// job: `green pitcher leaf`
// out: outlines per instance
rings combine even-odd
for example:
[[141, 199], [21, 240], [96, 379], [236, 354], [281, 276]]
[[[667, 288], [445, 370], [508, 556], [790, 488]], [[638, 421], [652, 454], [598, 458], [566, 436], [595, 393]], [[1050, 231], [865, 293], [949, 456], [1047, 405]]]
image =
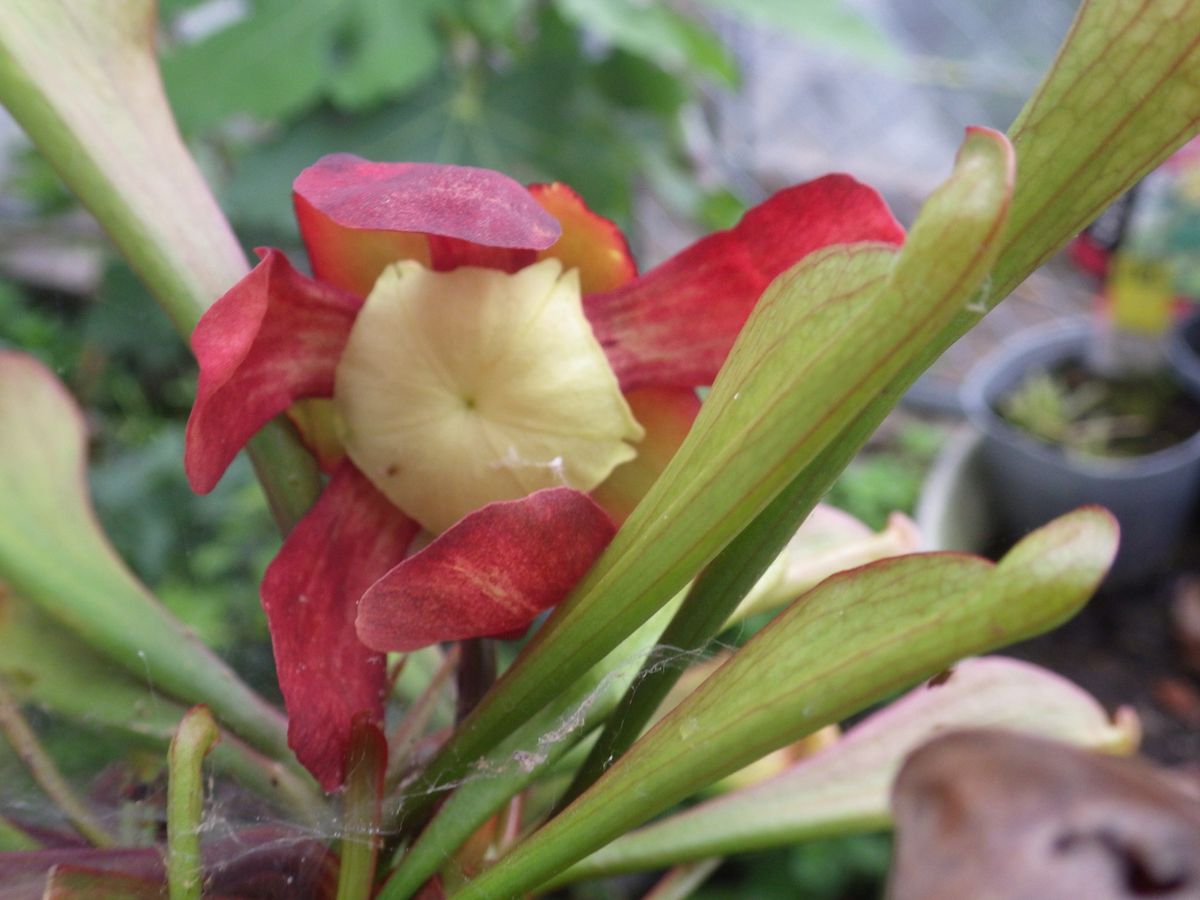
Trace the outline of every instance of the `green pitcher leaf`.
[[990, 268], [1006, 216], [1013, 175], [1011, 149], [1002, 135], [983, 129], [970, 130], [950, 179], [927, 201], [902, 251], [870, 243], [830, 247], [808, 257], [769, 286], [746, 325], [683, 446], [596, 565], [459, 730], [430, 769], [427, 780], [441, 782], [500, 741], [611, 650], [679, 590], [762, 510], [765, 505], [834, 438], [968, 301]]
[[148, 689], [144, 679], [138, 680], [95, 651], [35, 605], [0, 585], [0, 677], [22, 702], [31, 703], [93, 728], [114, 729], [165, 746], [186, 708]]
[[1186, 0], [1084, 0], [1053, 67], [1009, 130], [1017, 154], [1019, 173], [1008, 234], [993, 280], [998, 300], [1092, 220], [1115, 199], [1200, 129], [1200, 5]]
[[902, 394], [928, 366], [1037, 267], [1094, 218], [1104, 206], [1200, 131], [1200, 51], [1194, 39], [1200, 24], [1200, 7], [1185, 0], [1085, 0], [1051, 70], [1010, 131], [1018, 159], [1018, 177], [1007, 235], [986, 289], [941, 332], [891, 385], [797, 479], [793, 494], [821, 496]]
[[84, 481], [87, 438], [84, 421], [73, 401], [52, 374], [30, 356], [0, 351], [0, 578], [89, 646], [154, 690], [188, 702], [209, 704], [228, 728], [277, 759], [290, 759], [282, 716], [249, 688], [141, 585], [115, 554], [96, 521]]
[[961, 661], [946, 676], [924, 684], [848, 731], [836, 744], [798, 762], [777, 776], [717, 798], [623, 836], [564, 873], [559, 883], [669, 866], [679, 862], [789, 845], [816, 838], [888, 827], [890, 823], [889, 794], [894, 776], [910, 751], [934, 735], [954, 728], [1003, 727], [1105, 750], [1132, 751], [1137, 740], [1137, 724], [1125, 715], [1114, 722], [1092, 696], [1060, 676], [1028, 663], [998, 656]]
[[[123, 733], [139, 744], [165, 749], [187, 707], [166, 697], [147, 682], [144, 668], [134, 675], [114, 665], [112, 661], [90, 647], [38, 607], [0, 584], [0, 681], [7, 684], [19, 701], [64, 717], [87, 728]], [[211, 756], [215, 767], [283, 807], [294, 809], [305, 820], [313, 819], [322, 802], [312, 779], [258, 753], [237, 738], [227, 737]]]
[[[179, 135], [165, 99], [154, 50], [155, 10], [154, 0], [6, 0], [0, 7], [0, 100], [77, 197], [87, 206], [162, 306], [185, 339], [204, 310], [249, 270], [243, 252]], [[278, 523], [286, 530], [300, 517], [319, 493], [319, 478], [315, 464], [290, 429], [278, 422], [269, 424], [251, 443], [251, 454]]]
[[77, 196], [92, 210], [126, 257], [159, 298], [183, 334], [188, 334], [202, 311], [248, 270], [244, 255], [179, 136], [164, 96], [154, 51], [155, 3], [151, 0], [7, 0], [0, 11], [0, 99]]
[[793, 604], [640, 740], [586, 794], [454, 897], [462, 899], [520, 895], [704, 786], [825, 725], [837, 721], [892, 692], [944, 670], [959, 659], [1044, 631], [1076, 612], [1096, 588], [1116, 553], [1116, 520], [1100, 508], [1085, 508], [1060, 518], [1022, 540], [997, 564], [961, 554], [929, 554], [895, 558], [832, 577]]

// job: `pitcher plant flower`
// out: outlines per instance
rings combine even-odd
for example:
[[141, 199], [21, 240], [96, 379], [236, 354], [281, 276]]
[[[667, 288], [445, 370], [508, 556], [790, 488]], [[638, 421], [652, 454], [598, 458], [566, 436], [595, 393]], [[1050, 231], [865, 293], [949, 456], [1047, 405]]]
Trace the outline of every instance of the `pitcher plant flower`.
[[386, 653], [468, 638], [520, 634], [541, 611], [560, 602], [608, 544], [617, 526], [668, 461], [698, 411], [697, 387], [711, 383], [759, 295], [772, 279], [806, 255], [830, 244], [864, 241], [900, 243], [904, 233], [876, 192], [845, 175], [832, 175], [780, 191], [750, 211], [730, 230], [713, 233], [640, 277], [623, 234], [562, 183], [523, 186], [496, 171], [444, 165], [370, 162], [343, 154], [324, 157], [295, 180], [294, 204], [313, 277], [298, 272], [278, 249], [262, 249], [258, 266], [209, 308], [191, 338], [200, 369], [197, 399], [187, 426], [186, 469], [194, 490], [208, 493], [245, 442], [268, 420], [313, 397], [331, 402], [336, 439], [319, 454], [330, 478], [319, 500], [291, 532], [265, 575], [262, 590], [294, 752], [327, 790], [342, 783], [352, 720], [361, 712], [382, 720]]

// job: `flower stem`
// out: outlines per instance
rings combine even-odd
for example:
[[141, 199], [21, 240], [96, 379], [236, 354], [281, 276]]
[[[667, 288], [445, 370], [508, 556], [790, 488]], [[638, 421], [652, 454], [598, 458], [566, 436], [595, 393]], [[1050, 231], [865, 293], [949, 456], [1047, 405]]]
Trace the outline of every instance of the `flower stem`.
[[22, 715], [16, 701], [4, 683], [0, 681], [0, 728], [39, 787], [67, 818], [76, 831], [96, 847], [112, 847], [116, 842], [73, 791], [57, 766], [41, 745], [32, 729]]
[[372, 892], [380, 843], [381, 804], [387, 760], [387, 744], [381, 731], [370, 722], [358, 722], [351, 743], [345, 798], [344, 834], [342, 838], [337, 900], [369, 900]]
[[171, 743], [168, 758], [168, 779], [167, 824], [168, 828], [167, 871], [170, 900], [202, 900], [203, 870], [199, 836], [203, 812], [204, 794], [202, 764], [204, 758], [220, 739], [220, 732], [208, 707], [198, 705], [189, 710], [182, 720]]

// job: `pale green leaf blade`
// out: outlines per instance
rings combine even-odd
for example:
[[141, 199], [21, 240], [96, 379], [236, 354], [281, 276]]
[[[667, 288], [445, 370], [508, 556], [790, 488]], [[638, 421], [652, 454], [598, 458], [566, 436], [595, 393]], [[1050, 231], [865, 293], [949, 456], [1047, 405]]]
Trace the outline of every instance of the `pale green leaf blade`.
[[155, 690], [188, 702], [207, 702], [229, 728], [277, 759], [290, 759], [282, 716], [249, 688], [141, 585], [115, 554], [96, 521], [84, 483], [86, 432], [81, 414], [55, 377], [32, 357], [12, 352], [0, 352], [0, 578], [88, 645]]
[[154, 693], [146, 686], [89, 647], [31, 603], [0, 585], [0, 679], [8, 684], [17, 698], [94, 728], [117, 729], [165, 747], [186, 708]]
[[793, 604], [647, 734], [581, 798], [456, 896], [461, 899], [519, 895], [700, 788], [829, 723], [837, 721], [893, 691], [935, 674], [958, 660], [1051, 628], [1078, 610], [1099, 583], [1116, 552], [1117, 526], [1111, 515], [1097, 508], [1085, 508], [1063, 517], [1026, 537], [996, 566], [978, 558], [952, 554], [927, 554], [892, 559], [833, 577]]
[[840, 741], [778, 775], [743, 790], [735, 791], [623, 836], [564, 873], [557, 884], [667, 866], [680, 862], [788, 845], [816, 838], [886, 827], [890, 824], [889, 793], [894, 776], [910, 751], [939, 732], [958, 728], [995, 727], [1018, 730], [1099, 749], [1131, 751], [1136, 741], [1136, 726], [1127, 718], [1114, 722], [1094, 698], [1061, 676], [1027, 663], [998, 656], [965, 660], [954, 667], [947, 680], [924, 684], [848, 731]]
[[[148, 684], [144, 669], [134, 675], [119, 668], [29, 602], [0, 583], [0, 680], [8, 685], [18, 701], [66, 718], [90, 730], [105, 730], [128, 735], [133, 742], [156, 748], [166, 748], [187, 708]], [[291, 808], [306, 821], [316, 821], [316, 810], [320, 808], [319, 790], [308, 774], [287, 768], [255, 751], [236, 738], [229, 737], [214, 751], [213, 765], [284, 808]]]
[[1017, 153], [1019, 173], [1009, 231], [993, 280], [999, 300], [1096, 216], [1100, 211], [1200, 129], [1200, 4], [1187, 0], [1084, 0], [1053, 67], [1009, 131]]
[[[428, 773], [428, 781], [440, 781], [505, 737], [617, 645], [681, 588], [761, 511], [908, 364], [969, 299], [990, 268], [1005, 219], [1013, 175], [1010, 149], [1001, 134], [977, 128], [968, 134], [952, 176], [926, 203], [901, 254], [876, 244], [839, 245], [811, 255], [769, 287], [743, 331], [689, 435], [667, 469], [587, 576], [453, 738]], [[795, 520], [779, 546], [795, 531]], [[743, 586], [748, 591], [759, 572]]]

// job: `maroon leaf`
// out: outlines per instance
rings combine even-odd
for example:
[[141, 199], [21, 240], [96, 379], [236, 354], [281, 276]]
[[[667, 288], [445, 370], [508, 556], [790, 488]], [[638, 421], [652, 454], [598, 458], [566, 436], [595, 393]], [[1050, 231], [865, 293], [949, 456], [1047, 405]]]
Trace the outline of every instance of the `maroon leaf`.
[[293, 529], [267, 571], [262, 586], [262, 598], [271, 633], [279, 681], [289, 715], [289, 743], [299, 759], [328, 791], [342, 785], [356, 715], [367, 713], [373, 723], [382, 722], [386, 659], [363, 645], [355, 634], [355, 607], [366, 588], [401, 560], [419, 527], [381, 495], [350, 463], [343, 463], [312, 510]]
[[264, 249], [261, 262], [204, 314], [192, 336], [192, 347], [201, 368], [197, 396], [187, 427], [185, 465], [190, 483], [199, 494], [212, 489], [239, 450], [260, 427], [299, 398], [332, 395], [334, 373], [361, 301], [346, 293], [311, 280], [296, 271], [279, 250]]
[[1114, 900], [1137, 897], [1190, 898], [1200, 896], [1200, 801], [1173, 788], [1164, 776], [1141, 761], [1097, 754], [1039, 738], [1000, 731], [974, 730], [953, 733], [930, 742], [911, 755], [895, 781], [892, 802], [897, 829], [896, 854], [889, 895], [892, 900], [958, 900], [965, 897], [1016, 898], [1086, 897], [1090, 900]]
[[876, 191], [844, 175], [832, 175], [781, 191], [748, 212], [733, 229], [708, 235], [635, 281], [610, 292], [585, 296], [585, 311], [618, 376], [623, 391], [643, 386], [694, 387], [711, 383], [760, 295], [774, 278], [813, 251], [832, 244], [871, 241], [899, 244], [904, 233]]
[[[206, 896], [233, 896], [247, 900], [268, 900], [280, 897], [332, 898], [336, 884], [336, 860], [322, 842], [299, 830], [278, 826], [262, 826], [242, 829], [222, 839], [205, 843], [202, 852], [206, 876]], [[93, 880], [98, 887], [119, 886], [122, 879], [128, 887], [155, 884], [166, 887], [162, 848], [152, 847], [99, 849], [77, 848], [0, 853], [0, 892], [5, 897], [73, 896], [62, 891]], [[106, 896], [98, 893], [81, 894], [75, 896]]]
[[466, 516], [421, 551], [409, 557], [369, 588], [358, 607], [358, 633], [365, 644], [378, 650], [410, 651], [440, 641], [509, 634], [526, 628], [539, 613], [561, 601], [610, 542], [615, 530], [610, 518], [586, 494], [567, 488], [548, 488], [518, 500], [492, 503]]

